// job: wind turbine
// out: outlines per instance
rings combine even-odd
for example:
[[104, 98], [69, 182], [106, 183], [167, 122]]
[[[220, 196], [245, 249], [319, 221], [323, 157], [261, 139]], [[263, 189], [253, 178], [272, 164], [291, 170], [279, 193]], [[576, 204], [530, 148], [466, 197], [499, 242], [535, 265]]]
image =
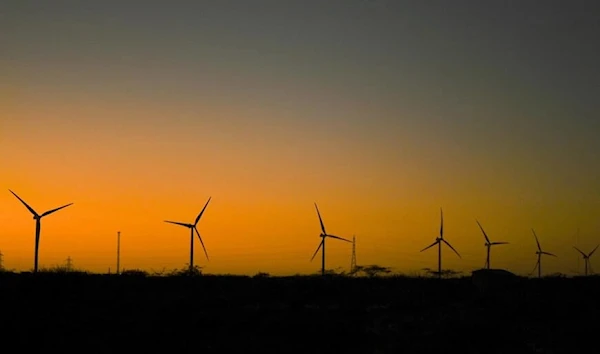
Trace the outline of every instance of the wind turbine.
[[315, 202], [315, 207], [318, 215], [322, 232], [319, 237], [323, 238], [322, 239], [318, 247], [310, 260], [312, 261], [321, 248], [322, 255], [322, 259], [321, 270], [322, 275], [325, 275], [325, 240], [327, 237], [337, 239], [351, 243], [352, 241], [338, 236], [327, 234], [326, 230], [316, 203]]
[[437, 237], [435, 242], [420, 251], [421, 252], [422, 252], [436, 245], [438, 245], [438, 276], [441, 280], [442, 274], [442, 242], [444, 243], [454, 251], [459, 257], [460, 258], [462, 258], [458, 252], [454, 249], [452, 245], [443, 238], [443, 213], [442, 208], [440, 208], [441, 216], [440, 236], [438, 238]]
[[476, 221], [477, 223], [482, 232], [484, 237], [485, 237], [486, 242], [484, 246], [487, 248], [487, 254], [486, 261], [485, 265], [486, 269], [490, 269], [490, 255], [491, 247], [495, 245], [499, 245], [508, 244], [508, 242], [490, 242], [490, 241], [482, 226], [481, 225], [477, 219]]
[[542, 255], [548, 255], [552, 256], [557, 257], [556, 255], [548, 252], [542, 251], [539, 241], [536, 234], [534, 230], [532, 229], [537, 245], [538, 250], [536, 251], [537, 257], [537, 262], [532, 272], [533, 273], [536, 269], [537, 267], [538, 273], [538, 278], [541, 278], [541, 259]]
[[588, 274], [588, 267], [591, 271], [591, 266], [589, 263], [589, 258], [593, 255], [596, 250], [600, 245], [597, 245], [590, 253], [586, 255], [585, 253], [576, 247], [573, 247], [583, 256], [585, 267], [585, 276], [589, 275]]
[[67, 207], [74, 203], [70, 203], [54, 209], [45, 212], [40, 215], [22, 199], [15, 193], [9, 189], [9, 190], [33, 215], [33, 219], [36, 220], [35, 244], [34, 259], [34, 273], [37, 273], [38, 269], [38, 258], [39, 244], [41, 229], [41, 220], [43, 217], [53, 213], [57, 211]]
[[198, 233], [197, 225], [200, 219], [209, 203], [211, 199], [210, 197], [201, 211], [196, 218], [194, 224], [191, 224], [179, 222], [165, 220], [165, 222], [186, 227], [190, 229], [190, 256], [189, 269], [191, 275], [194, 269], [194, 232], [195, 231], [200, 241], [208, 261], [209, 259], [207, 252], [202, 239], [199, 232]]

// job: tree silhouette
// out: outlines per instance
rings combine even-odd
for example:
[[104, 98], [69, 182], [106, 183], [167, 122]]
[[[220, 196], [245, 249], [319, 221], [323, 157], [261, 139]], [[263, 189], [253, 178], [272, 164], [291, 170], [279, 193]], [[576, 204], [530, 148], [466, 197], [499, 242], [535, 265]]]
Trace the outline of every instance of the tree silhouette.
[[356, 266], [354, 271], [353, 274], [361, 272], [365, 274], [369, 277], [374, 277], [385, 274], [389, 274], [391, 272], [391, 268], [389, 267], [385, 267], [378, 265], [368, 265], [364, 266]]
[[[449, 269], [447, 269], [441, 271], [441, 277], [444, 278], [448, 278], [462, 274], [462, 272]], [[439, 276], [440, 274], [437, 270], [433, 270], [430, 268], [423, 268], [427, 275], [434, 276]]]

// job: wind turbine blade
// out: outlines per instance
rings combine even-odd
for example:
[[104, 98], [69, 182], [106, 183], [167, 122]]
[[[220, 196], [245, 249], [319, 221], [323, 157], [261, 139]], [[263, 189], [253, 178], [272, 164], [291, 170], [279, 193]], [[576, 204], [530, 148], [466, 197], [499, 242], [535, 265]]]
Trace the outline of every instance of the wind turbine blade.
[[165, 222], [178, 225], [190, 228], [191, 227], [192, 227], [194, 226], [186, 223], [185, 223], [170, 221], [166, 220], [163, 222]]
[[30, 211], [33, 215], [38, 216], [39, 216], [36, 211], [32, 208], [22, 199], [15, 193], [11, 190], [9, 189], [10, 192]]
[[458, 252], [453, 247], [450, 243], [445, 240], [441, 240], [446, 244], [448, 245], [446, 246], [448, 246], [460, 257], [458, 258], [462, 258]]
[[508, 242], [492, 242], [491, 245], [498, 245], [509, 244]]
[[211, 199], [211, 197], [209, 197], [209, 198], [205, 205], [195, 220], [194, 225], [195, 226], [197, 225], [200, 219], [203, 214]]
[[64, 205], [62, 206], [45, 212], [39, 217], [43, 217], [50, 214], [67, 207], [71, 205], [73, 205], [73, 203], [68, 203], [70, 204]]
[[587, 256], [585, 253], [576, 247], [574, 245], [574, 249], [576, 249], [581, 255], [582, 253], [582, 255], [585, 259]]
[[539, 241], [535, 232], [533, 228], [532, 227], [532, 231], [534, 235], [537, 245], [539, 251], [541, 251], [541, 247]]
[[588, 257], [592, 257], [590, 256], [597, 250], [600, 245], [598, 245], [589, 253]]
[[327, 234], [325, 228], [324, 224], [321, 217], [319, 210], [316, 203], [315, 202], [315, 206], [319, 219], [322, 231], [322, 232], [325, 236]]
[[541, 253], [543, 254], [552, 256], [557, 257], [556, 255], [551, 253], [542, 251]]
[[438, 244], [439, 242], [440, 241], [435, 241], [435, 242], [425, 248], [420, 251], [421, 252], [422, 252]]
[[477, 219], [476, 221], [484, 236], [487, 243], [490, 243], [490, 241], [482, 226], [481, 225]]
[[353, 242], [349, 240], [338, 236], [332, 235], [326, 235], [326, 237], [329, 237], [337, 239], [348, 242], [352, 243]]
[[443, 211], [441, 207], [440, 210], [441, 219], [440, 234], [440, 238], [443, 238]]
[[202, 246], [207, 259], [208, 261], [209, 259], [209, 257], [206, 249], [202, 239], [196, 227], [194, 226], [193, 228], [195, 231], [199, 239]]
[[323, 244], [324, 240], [324, 238], [323, 238], [315, 252], [311, 258], [311, 262], [317, 254], [321, 248]]

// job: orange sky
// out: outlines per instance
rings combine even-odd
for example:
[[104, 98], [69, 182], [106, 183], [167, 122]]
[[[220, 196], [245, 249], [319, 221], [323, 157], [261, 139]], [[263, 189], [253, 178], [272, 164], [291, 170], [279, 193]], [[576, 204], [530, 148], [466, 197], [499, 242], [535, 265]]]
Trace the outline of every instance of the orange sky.
[[[0, 244], [6, 267], [25, 271], [32, 266], [34, 222], [25, 208], [7, 191], [11, 188], [40, 213], [70, 202], [76, 204], [43, 219], [40, 256], [41, 266], [61, 264], [69, 255], [78, 267], [99, 272], [115, 267], [116, 231], [122, 231], [122, 268], [159, 269], [181, 267], [188, 261], [189, 234], [186, 229], [162, 222], [166, 219], [191, 223], [210, 195], [213, 199], [198, 227], [212, 259], [207, 264], [197, 242], [196, 263], [206, 267], [206, 272], [253, 274], [261, 270], [275, 274], [307, 273], [318, 270], [320, 261], [308, 262], [318, 243], [319, 225], [313, 202], [318, 202], [328, 231], [346, 238], [356, 235], [358, 264], [381, 264], [406, 273], [437, 265], [435, 249], [421, 254], [419, 250], [434, 241], [439, 229], [439, 206], [444, 207], [446, 238], [463, 254], [462, 261], [444, 250], [444, 265], [466, 271], [484, 265], [483, 239], [474, 220], [477, 216], [492, 239], [512, 243], [492, 250], [492, 265], [526, 273], [534, 266], [535, 243], [530, 228], [534, 226], [544, 248], [560, 257], [544, 262], [544, 272], [569, 271], [576, 267], [576, 254], [572, 248], [577, 227], [581, 230], [578, 244], [584, 249], [593, 248], [599, 226], [597, 219], [598, 204], [585, 185], [562, 185], [523, 169], [523, 173], [486, 167], [475, 159], [472, 167], [450, 148], [443, 153], [422, 149], [420, 158], [411, 157], [411, 153], [386, 149], [386, 142], [380, 142], [378, 153], [353, 150], [352, 141], [341, 141], [339, 150], [320, 138], [305, 144], [290, 137], [286, 142], [262, 140], [249, 133], [243, 134], [234, 127], [217, 127], [223, 136], [185, 129], [156, 128], [142, 125], [114, 132], [104, 131], [100, 117], [111, 114], [152, 117], [164, 114], [159, 107], [144, 107], [133, 113], [128, 106], [94, 107], [84, 103], [60, 106], [49, 101], [29, 108], [22, 104], [9, 106], [11, 118], [2, 136], [4, 173], [0, 177], [0, 184], [7, 188], [0, 196], [2, 230]], [[328, 268], [349, 267], [351, 245], [333, 240], [328, 243]], [[88, 129], [52, 126], [52, 120], [60, 116], [65, 122], [85, 115], [92, 123]], [[213, 107], [202, 114], [214, 116], [235, 115], [235, 108]], [[19, 122], [43, 116], [49, 124], [25, 127]], [[265, 110], [254, 115], [273, 114]]]
[[[115, 270], [116, 232], [122, 231], [122, 268], [153, 270], [180, 268], [188, 262], [189, 230], [162, 222], [166, 219], [191, 223], [210, 195], [212, 200], [198, 226], [212, 259], [207, 263], [197, 242], [195, 261], [209, 273], [288, 274], [317, 272], [321, 264], [308, 261], [319, 243], [319, 225], [313, 203], [317, 201], [329, 233], [348, 238], [357, 235], [357, 264], [380, 264], [406, 274], [437, 265], [436, 250], [418, 253], [439, 234], [439, 207], [444, 207], [446, 238], [462, 254], [463, 260], [444, 250], [444, 268], [467, 271], [484, 266], [484, 242], [474, 218], [478, 218], [492, 240], [511, 242], [492, 250], [492, 266], [529, 274], [535, 263], [534, 227], [544, 248], [560, 257], [544, 260], [544, 273], [571, 272], [577, 267], [575, 232], [580, 229], [577, 245], [587, 252], [600, 242], [598, 169], [597, 69], [596, 37], [585, 31], [585, 18], [581, 16], [568, 39], [552, 34], [565, 19], [524, 7], [516, 17], [506, 9], [470, 8], [468, 18], [455, 6], [441, 10], [424, 4], [400, 7], [393, 2], [359, 2], [344, 7], [289, 4], [232, 8], [217, 2], [179, 7], [115, 8], [107, 3], [66, 7], [38, 5], [36, 12], [17, 2], [8, 6], [0, 30], [8, 56], [0, 60], [0, 151], [0, 245], [8, 269], [27, 270], [33, 266], [34, 220], [8, 189], [13, 190], [39, 212], [70, 203], [75, 204], [42, 220], [40, 266], [63, 264], [69, 255], [77, 267], [96, 272]], [[328, 268], [349, 268], [352, 245], [332, 240], [328, 243]], [[530, 10], [544, 20], [534, 24], [526, 20]]]

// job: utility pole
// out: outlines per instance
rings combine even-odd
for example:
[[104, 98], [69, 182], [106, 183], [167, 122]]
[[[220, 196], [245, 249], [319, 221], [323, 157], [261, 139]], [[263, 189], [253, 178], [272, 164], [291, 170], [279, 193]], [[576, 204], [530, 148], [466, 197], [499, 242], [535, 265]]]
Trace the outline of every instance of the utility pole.
[[120, 233], [121, 235], [120, 231], [118, 231], [117, 236], [117, 256], [116, 273], [117, 275], [120, 274]]
[[355, 249], [356, 244], [355, 240], [355, 236], [353, 234], [352, 245], [352, 252], [350, 270], [350, 274], [354, 275], [354, 273], [356, 269], [356, 247]]
[[72, 260], [70, 256], [69, 255], [66, 261], [66, 270], [70, 272], [72, 269]]

